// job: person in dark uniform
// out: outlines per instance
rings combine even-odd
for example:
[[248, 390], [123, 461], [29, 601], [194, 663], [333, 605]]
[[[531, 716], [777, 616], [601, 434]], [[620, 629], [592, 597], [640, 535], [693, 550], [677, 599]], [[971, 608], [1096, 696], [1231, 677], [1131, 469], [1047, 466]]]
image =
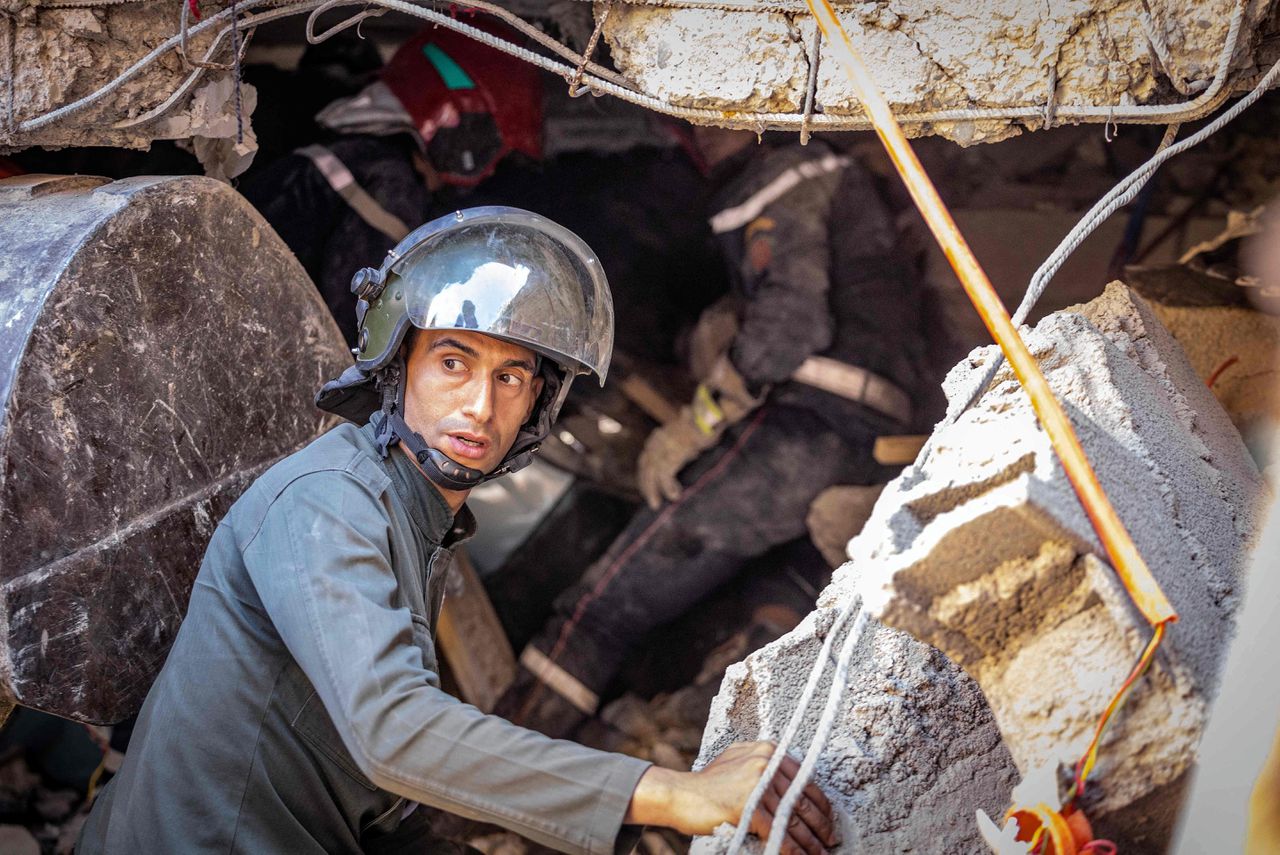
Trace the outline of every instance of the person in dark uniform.
[[804, 535], [807, 509], [818, 494], [833, 485], [882, 483], [892, 472], [876, 463], [872, 451], [877, 435], [904, 432], [912, 423], [912, 395], [925, 354], [914, 258], [902, 249], [888, 206], [866, 170], [822, 141], [756, 146], [753, 133], [700, 128], [695, 133], [722, 187], [710, 221], [731, 269], [735, 335], [706, 373], [692, 401], [648, 438], [639, 462], [638, 481], [648, 503], [585, 576], [558, 599], [553, 617], [521, 654], [522, 671], [497, 708], [509, 718], [552, 735], [565, 735], [598, 709], [600, 697], [625, 658], [652, 631], [674, 619], [771, 548]]
[[446, 28], [427, 28], [399, 48], [376, 80], [357, 95], [334, 101], [315, 117], [320, 126], [336, 136], [328, 144], [307, 146], [254, 174], [239, 188], [291, 248], [311, 276], [349, 344], [355, 345], [355, 299], [349, 288], [352, 270], [376, 264], [412, 227], [459, 207], [459, 191], [474, 187], [491, 175], [501, 160], [514, 152], [534, 159], [541, 158], [542, 81], [535, 67]]

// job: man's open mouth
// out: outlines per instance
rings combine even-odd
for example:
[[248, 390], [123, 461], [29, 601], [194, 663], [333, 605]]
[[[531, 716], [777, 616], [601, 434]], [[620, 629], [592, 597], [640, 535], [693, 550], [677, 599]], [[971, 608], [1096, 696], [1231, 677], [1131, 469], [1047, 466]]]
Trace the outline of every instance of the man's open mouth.
[[472, 459], [479, 459], [486, 454], [489, 444], [488, 440], [473, 436], [454, 434], [448, 434], [447, 438], [451, 455]]

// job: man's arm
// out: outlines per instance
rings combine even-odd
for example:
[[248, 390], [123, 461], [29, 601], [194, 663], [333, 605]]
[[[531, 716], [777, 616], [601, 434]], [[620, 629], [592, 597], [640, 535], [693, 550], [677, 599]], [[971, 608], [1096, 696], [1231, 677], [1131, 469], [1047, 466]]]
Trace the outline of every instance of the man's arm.
[[[409, 610], [399, 607], [384, 508], [378, 493], [344, 472], [320, 472], [297, 480], [274, 502], [257, 535], [244, 549], [245, 562], [268, 615], [287, 648], [311, 681], [356, 764], [377, 786], [460, 815], [494, 822], [561, 851], [599, 855], [612, 852], [622, 823], [667, 825], [689, 833], [708, 833], [723, 821], [735, 822], [770, 755], [767, 743], [733, 747], [699, 773], [682, 773], [653, 768], [644, 761], [549, 738], [467, 706], [437, 688], [414, 641]], [[810, 794], [800, 812], [805, 825], [829, 841], [829, 804]], [[769, 794], [752, 827], [764, 832], [778, 797]], [[820, 855], [822, 849], [798, 844], [791, 855]], [[805, 842], [805, 828], [791, 836]]]
[[414, 637], [414, 619], [402, 603], [390, 564], [391, 546], [384, 495], [344, 471], [310, 473], [289, 486], [268, 511], [256, 537], [244, 549], [245, 564], [273, 626], [311, 683], [357, 767], [378, 787], [459, 815], [500, 824], [547, 846], [581, 855], [610, 855], [637, 783], [650, 764], [637, 759], [599, 752], [523, 729], [462, 703], [437, 688]]

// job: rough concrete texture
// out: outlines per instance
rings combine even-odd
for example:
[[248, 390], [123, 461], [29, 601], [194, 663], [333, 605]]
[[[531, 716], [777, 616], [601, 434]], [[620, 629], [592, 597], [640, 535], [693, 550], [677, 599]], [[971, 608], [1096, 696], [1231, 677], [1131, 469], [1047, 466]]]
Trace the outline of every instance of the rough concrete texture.
[[[932, 438], [918, 462], [885, 490], [862, 534], [849, 544], [850, 559], [818, 602], [828, 608], [860, 593], [880, 620], [942, 650], [979, 682], [1021, 773], [1058, 761], [1072, 763], [1083, 753], [1100, 714], [1140, 653], [1150, 631], [1107, 565], [1095, 557], [1103, 553], [1022, 390], [1006, 368], [974, 408]], [[1165, 845], [1216, 685], [1240, 592], [1241, 569], [1258, 522], [1256, 509], [1264, 486], [1230, 420], [1147, 304], [1118, 282], [1099, 298], [1048, 317], [1026, 339], [1071, 418], [1100, 479], [1157, 579], [1179, 613], [1154, 666], [1109, 728], [1084, 805], [1100, 834], [1136, 851], [1158, 851]], [[990, 347], [976, 350], [950, 373], [945, 387], [955, 407], [997, 352]]]
[[[906, 634], [871, 620], [856, 650], [849, 681], [831, 737], [815, 771], [815, 778], [838, 809], [841, 844], [835, 852], [976, 852], [982, 845], [973, 816], [976, 809], [998, 814], [1006, 808], [1017, 773], [978, 685], [943, 655]], [[794, 631], [727, 669], [718, 697], [713, 701], [696, 768], [703, 766], [736, 740], [777, 739], [786, 728], [814, 660], [843, 600], [836, 598], [809, 615]], [[811, 740], [832, 679], [829, 666], [792, 749], [801, 757]], [[715, 836], [695, 840], [694, 851], [705, 855], [726, 851], [733, 828], [722, 825]]]
[[[153, 139], [195, 139], [198, 152], [203, 139], [225, 139], [236, 136], [235, 106], [229, 72], [210, 70], [195, 90], [166, 115], [130, 128], [125, 126], [163, 103], [191, 72], [175, 49], [165, 52], [143, 72], [94, 105], [51, 124], [32, 130], [21, 130], [18, 125], [71, 103], [99, 89], [178, 31], [177, 5], [155, 0], [80, 8], [54, 7], [39, 0], [0, 0], [0, 82], [12, 75], [12, 86], [0, 86], [0, 153], [36, 146], [105, 145], [145, 149]], [[211, 41], [208, 32], [191, 38], [190, 52], [194, 58], [202, 58]], [[241, 94], [246, 122], [253, 108], [251, 87], [244, 87]], [[228, 37], [216, 61], [229, 61]], [[243, 156], [253, 149], [251, 133], [238, 154]], [[205, 2], [203, 10], [207, 16], [220, 8]]]
[[[958, 4], [944, 0], [890, 0], [838, 4], [841, 21], [862, 52], [891, 104], [905, 111], [1046, 105], [1125, 105], [1172, 102], [1184, 98], [1177, 89], [1212, 79], [1236, 0], [1071, 0], [1049, 3], [997, 0]], [[800, 2], [795, 13], [654, 8], [614, 3], [603, 31], [616, 65], [645, 91], [676, 104], [732, 111], [797, 112], [803, 106], [814, 25]], [[844, 72], [825, 45], [820, 54], [816, 100], [829, 113], [861, 112]], [[908, 126], [908, 133], [937, 133], [964, 144], [995, 141], [1020, 132], [1004, 119]], [[1270, 0], [1250, 2], [1237, 56], [1247, 62], [1254, 36], [1269, 12]], [[1167, 44], [1168, 69], [1157, 61], [1140, 16], [1149, 4], [1156, 40]]]

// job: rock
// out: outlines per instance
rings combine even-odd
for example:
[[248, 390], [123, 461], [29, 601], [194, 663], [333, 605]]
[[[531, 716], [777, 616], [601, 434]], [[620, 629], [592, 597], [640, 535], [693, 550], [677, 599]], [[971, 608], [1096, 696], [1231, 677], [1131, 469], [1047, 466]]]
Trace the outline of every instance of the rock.
[[[831, 738], [816, 767], [815, 779], [837, 807], [841, 842], [834, 852], [975, 852], [982, 844], [973, 818], [976, 809], [1002, 813], [1018, 775], [977, 684], [937, 651], [872, 619], [856, 649], [854, 664]], [[696, 767], [700, 768], [735, 741], [780, 738], [835, 615], [835, 602], [810, 614], [797, 629], [729, 668], [712, 708]], [[809, 745], [831, 681], [832, 669], [828, 667], [791, 753], [800, 757]], [[725, 852], [733, 829], [725, 825], [714, 836], [696, 839], [693, 850], [704, 855]]]
[[832, 567], [837, 567], [847, 561], [846, 548], [850, 540], [858, 534], [869, 517], [883, 485], [841, 485], [824, 490], [811, 504], [806, 520], [811, 540]]
[[25, 176], [0, 180], [0, 299], [7, 322], [0, 332], [0, 651], [0, 698], [84, 723], [115, 723], [137, 712], [179, 626], [203, 551], [219, 520], [247, 485], [269, 466], [329, 428], [336, 420], [314, 408], [314, 391], [351, 361], [339, 333], [302, 266], [256, 211], [227, 185], [204, 177], [107, 179], [84, 176]]
[[[1151, 632], [1115, 576], [1020, 386], [1006, 368], [974, 408], [932, 437], [920, 462], [886, 489], [862, 535], [849, 546], [852, 558], [819, 602], [829, 606], [860, 592], [879, 619], [939, 648], [978, 680], [1021, 772], [1060, 762], [1071, 764], [1083, 754], [1100, 714], [1127, 675]], [[1026, 339], [1061, 399], [1100, 478], [1148, 565], [1179, 613], [1153, 666], [1109, 728], [1084, 805], [1099, 835], [1135, 851], [1161, 851], [1167, 841], [1220, 672], [1240, 595], [1241, 572], [1258, 525], [1261, 477], [1225, 413], [1145, 301], [1115, 282], [1099, 298], [1048, 317]], [[984, 347], [954, 369], [947, 382], [954, 406], [997, 352]]]
[[24, 827], [13, 825], [0, 825], [0, 851], [8, 855], [41, 855], [40, 845], [34, 836]]
[[[1015, 0], [986, 0], [960, 5], [941, 0], [897, 0], [891, 3], [842, 4], [838, 15], [889, 102], [906, 113], [943, 109], [1043, 107], [1052, 100], [1058, 105], [1140, 104], [1186, 100], [1176, 89], [1213, 78], [1236, 2], [1232, 0], [1122, 0], [1107, 5], [1080, 0], [1042, 5]], [[617, 67], [646, 92], [678, 105], [736, 112], [798, 113], [805, 97], [814, 25], [801, 2], [796, 14], [772, 9], [751, 12], [651, 8], [614, 3], [603, 34]], [[906, 125], [908, 134], [938, 133], [963, 145], [1000, 140], [1019, 133], [1023, 123], [986, 119]], [[824, 113], [861, 114], [843, 69], [824, 41], [819, 60], [816, 99]], [[1248, 55], [1270, 4], [1249, 4], [1238, 48]], [[1142, 17], [1148, 6], [1154, 34], [1167, 47], [1168, 69], [1156, 60]]]

